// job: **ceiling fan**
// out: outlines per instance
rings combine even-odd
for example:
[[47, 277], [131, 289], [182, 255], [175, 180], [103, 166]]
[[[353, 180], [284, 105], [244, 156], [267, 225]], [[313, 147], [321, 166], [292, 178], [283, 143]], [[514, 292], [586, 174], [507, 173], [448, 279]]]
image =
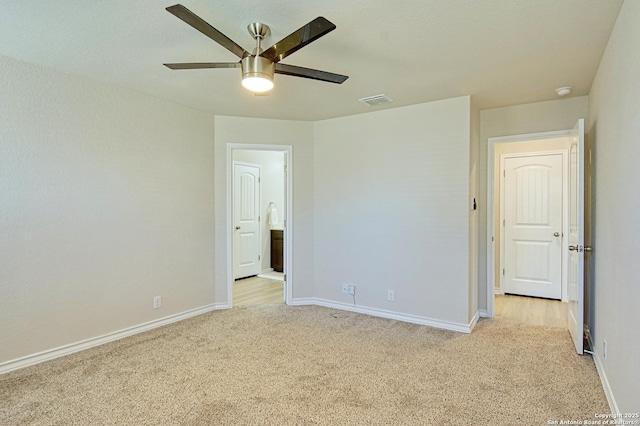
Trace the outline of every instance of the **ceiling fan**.
[[323, 81], [340, 84], [346, 80], [348, 76], [307, 68], [280, 63], [281, 60], [335, 29], [335, 25], [323, 17], [318, 17], [265, 50], [261, 46], [262, 39], [269, 34], [270, 29], [267, 25], [260, 23], [253, 23], [248, 26], [248, 31], [257, 43], [255, 49], [250, 53], [182, 5], [178, 4], [166, 8], [166, 10], [222, 46], [241, 59], [237, 62], [179, 63], [169, 63], [163, 64], [172, 70], [218, 68], [242, 68], [242, 85], [246, 88], [257, 93], [265, 92], [273, 88], [273, 81], [274, 73]]

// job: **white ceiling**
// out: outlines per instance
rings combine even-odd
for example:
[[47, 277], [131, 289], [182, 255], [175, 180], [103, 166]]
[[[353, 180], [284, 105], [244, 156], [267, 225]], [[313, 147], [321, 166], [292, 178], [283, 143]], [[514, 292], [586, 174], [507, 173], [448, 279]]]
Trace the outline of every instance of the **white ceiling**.
[[[481, 109], [554, 99], [556, 87], [573, 86], [573, 96], [587, 95], [623, 0], [242, 0], [179, 0], [185, 6], [249, 51], [255, 46], [245, 27], [255, 21], [266, 23], [273, 29], [263, 46], [269, 46], [318, 16], [325, 16], [338, 28], [282, 61], [284, 63], [349, 75], [350, 79], [340, 85], [276, 74], [275, 87], [269, 96], [255, 96], [241, 87], [240, 69], [194, 70], [172, 71], [161, 65], [166, 62], [236, 62], [235, 56], [165, 10], [173, 1], [145, 0], [75, 1], [0, 0], [0, 54], [137, 91], [216, 114], [300, 120], [325, 119], [471, 94]], [[356, 101], [360, 98], [383, 93], [394, 99], [395, 103], [371, 107]]]

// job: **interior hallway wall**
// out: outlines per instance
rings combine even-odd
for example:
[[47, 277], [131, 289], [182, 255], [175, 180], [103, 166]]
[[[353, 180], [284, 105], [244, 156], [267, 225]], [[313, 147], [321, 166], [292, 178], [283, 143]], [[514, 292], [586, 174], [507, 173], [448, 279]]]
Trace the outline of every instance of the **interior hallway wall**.
[[482, 311], [487, 309], [487, 214], [488, 158], [488, 139], [494, 137], [518, 135], [572, 129], [579, 118], [587, 118], [588, 110], [588, 96], [581, 96], [563, 99], [485, 110], [481, 110], [481, 119], [479, 165], [479, 174], [480, 187], [479, 196], [482, 203], [479, 212], [479, 279], [478, 292], [479, 307]]

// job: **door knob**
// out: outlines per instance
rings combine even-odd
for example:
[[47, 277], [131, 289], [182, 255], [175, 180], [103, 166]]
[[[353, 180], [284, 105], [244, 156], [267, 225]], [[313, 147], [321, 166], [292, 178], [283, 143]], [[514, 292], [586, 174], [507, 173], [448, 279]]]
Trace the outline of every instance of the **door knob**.
[[236, 225], [235, 230], [238, 230], [242, 228], [239, 226], [237, 226]]
[[577, 246], [571, 245], [568, 247], [570, 251], [577, 251]]
[[555, 237], [559, 237], [560, 235], [560, 233], [558, 232], [554, 232], [553, 236]]
[[585, 252], [592, 252], [592, 250], [593, 250], [591, 246], [585, 246], [584, 249]]

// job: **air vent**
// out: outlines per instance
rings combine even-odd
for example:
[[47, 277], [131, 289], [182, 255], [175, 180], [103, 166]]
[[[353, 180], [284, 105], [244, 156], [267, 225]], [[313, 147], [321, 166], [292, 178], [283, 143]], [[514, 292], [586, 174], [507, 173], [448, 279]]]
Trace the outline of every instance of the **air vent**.
[[393, 100], [386, 95], [382, 94], [378, 94], [380, 95], [376, 95], [363, 98], [359, 99], [359, 101], [364, 103], [370, 106], [373, 106], [393, 102]]

